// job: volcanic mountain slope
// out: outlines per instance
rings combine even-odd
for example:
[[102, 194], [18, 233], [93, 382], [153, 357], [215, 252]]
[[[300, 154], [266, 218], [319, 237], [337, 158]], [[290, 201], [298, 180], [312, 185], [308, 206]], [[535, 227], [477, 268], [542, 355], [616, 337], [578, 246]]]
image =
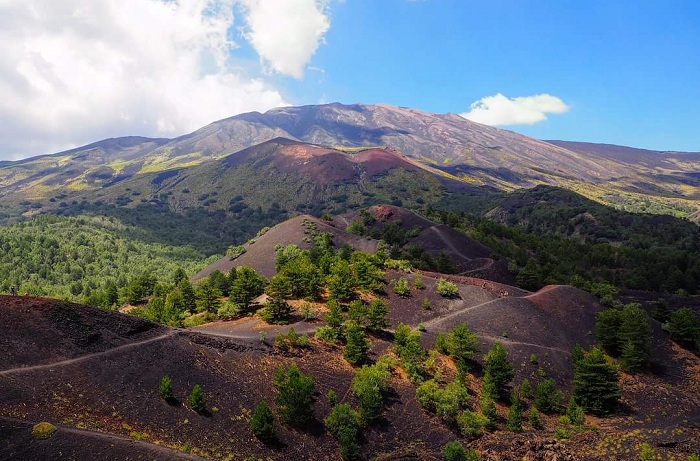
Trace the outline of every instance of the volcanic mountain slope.
[[[430, 167], [414, 161], [393, 150], [380, 148], [362, 149], [349, 152], [278, 138], [198, 166], [138, 175], [100, 190], [100, 201], [123, 204], [146, 202], [163, 205], [177, 211], [204, 207], [210, 210], [225, 210], [235, 213], [241, 211], [239, 201], [250, 207], [269, 208], [273, 203], [285, 210], [329, 210], [360, 206], [367, 203], [389, 202], [403, 196], [409, 206], [418, 206], [420, 202], [436, 202], [446, 190], [477, 190]], [[92, 192], [77, 193], [77, 199], [93, 200], [94, 196]]]
[[[102, 194], [101, 189], [124, 179], [146, 173], [161, 172], [170, 177], [185, 168], [208, 163], [250, 147], [281, 137], [322, 146], [351, 148], [384, 146], [399, 151], [408, 157], [439, 168], [471, 185], [509, 190], [544, 183], [569, 188], [601, 201], [615, 202], [606, 193], [639, 195], [669, 206], [681, 207], [685, 215], [697, 210], [698, 191], [696, 154], [681, 155], [658, 162], [648, 162], [649, 156], [621, 155], [604, 149], [591, 156], [591, 149], [581, 149], [579, 144], [565, 145], [581, 152], [534, 139], [512, 132], [471, 122], [455, 114], [442, 115], [386, 105], [335, 104], [279, 108], [263, 113], [247, 113], [216, 122], [192, 133], [169, 141], [132, 139], [111, 141], [129, 147], [105, 156], [106, 166], [82, 159], [98, 159], [100, 151], [89, 146], [60, 154], [0, 166], [1, 193], [10, 202], [35, 201], [45, 206], [48, 199], [65, 195], [71, 199], [81, 191], [83, 198], [93, 202], [97, 193]], [[203, 185], [216, 178], [217, 166], [200, 175], [200, 181]], [[153, 198], [147, 190], [139, 190], [145, 199]]]

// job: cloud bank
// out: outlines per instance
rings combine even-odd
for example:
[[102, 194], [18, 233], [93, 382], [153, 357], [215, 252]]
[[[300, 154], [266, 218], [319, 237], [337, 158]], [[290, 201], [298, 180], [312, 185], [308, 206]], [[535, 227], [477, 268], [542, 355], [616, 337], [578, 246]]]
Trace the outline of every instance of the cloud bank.
[[[212, 121], [245, 111], [264, 110], [287, 103], [282, 93], [268, 83], [260, 69], [246, 69], [236, 58], [232, 32], [236, 26], [243, 26], [246, 37], [265, 63], [277, 72], [299, 78], [330, 26], [325, 3], [307, 0], [5, 0], [0, 3], [0, 158], [19, 158], [121, 135], [174, 136], [196, 129]], [[291, 16], [279, 24], [265, 17], [276, 3], [276, 14]], [[237, 4], [245, 11], [240, 25], [234, 22], [234, 12]]]
[[469, 120], [491, 126], [518, 125], [531, 125], [547, 120], [547, 114], [559, 114], [567, 112], [570, 108], [560, 98], [547, 94], [510, 98], [499, 93], [493, 96], [487, 96], [471, 104], [470, 111], [459, 115]]

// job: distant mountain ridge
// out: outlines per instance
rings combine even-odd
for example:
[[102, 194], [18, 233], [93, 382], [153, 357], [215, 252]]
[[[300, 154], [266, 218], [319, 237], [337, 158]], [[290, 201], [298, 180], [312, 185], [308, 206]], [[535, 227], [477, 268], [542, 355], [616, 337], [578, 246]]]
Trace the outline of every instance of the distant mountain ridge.
[[213, 162], [270, 140], [282, 138], [326, 148], [340, 147], [347, 150], [375, 147], [385, 147], [399, 152], [412, 161], [431, 167], [433, 172], [462, 182], [468, 185], [509, 191], [544, 184], [564, 187], [601, 202], [622, 207], [638, 207], [639, 203], [654, 202], [650, 208], [659, 212], [687, 216], [700, 209], [700, 153], [659, 153], [624, 147], [559, 141], [545, 142], [509, 131], [472, 122], [454, 114], [435, 114], [409, 108], [385, 105], [331, 104], [276, 108], [263, 113], [251, 112], [217, 121], [191, 133], [171, 140], [133, 137], [106, 140], [69, 151], [0, 165], [0, 198], [10, 202], [45, 201], [53, 197], [86, 196], [86, 192], [99, 190], [141, 175], [186, 169]]

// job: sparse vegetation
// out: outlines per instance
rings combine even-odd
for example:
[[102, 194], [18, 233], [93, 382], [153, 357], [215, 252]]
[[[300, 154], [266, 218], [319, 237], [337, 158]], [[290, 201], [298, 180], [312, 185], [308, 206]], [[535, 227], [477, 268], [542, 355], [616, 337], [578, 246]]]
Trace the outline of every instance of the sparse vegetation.
[[198, 413], [203, 413], [206, 409], [206, 401], [204, 393], [202, 388], [199, 384], [195, 384], [189, 397], [190, 408], [194, 411]]
[[308, 427], [314, 419], [313, 408], [312, 406], [314, 401], [315, 383], [313, 376], [304, 374], [300, 371], [294, 362], [287, 369], [281, 368], [277, 370], [273, 382], [274, 387], [278, 390], [278, 394], [276, 398], [277, 408], [281, 420], [285, 423], [297, 428], [304, 429]]
[[173, 401], [174, 397], [172, 386], [172, 380], [169, 375], [165, 375], [162, 379], [159, 386], [159, 391], [162, 398], [166, 401]]
[[251, 430], [256, 437], [263, 441], [268, 442], [274, 440], [276, 436], [274, 426], [274, 416], [268, 403], [263, 400], [254, 409], [250, 422]]
[[41, 422], [33, 426], [32, 431], [32, 435], [35, 439], [39, 440], [43, 440], [51, 438], [57, 430], [57, 427], [52, 424], [48, 422]]
[[443, 278], [439, 278], [437, 286], [437, 292], [442, 296], [448, 298], [455, 298], [459, 296], [459, 291], [457, 286], [455, 283], [448, 281]]

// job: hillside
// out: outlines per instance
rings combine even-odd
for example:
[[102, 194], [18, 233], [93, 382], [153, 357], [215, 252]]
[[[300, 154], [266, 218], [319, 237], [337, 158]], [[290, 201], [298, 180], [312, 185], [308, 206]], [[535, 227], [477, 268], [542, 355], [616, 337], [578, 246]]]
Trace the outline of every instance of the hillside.
[[[337, 459], [337, 443], [320, 422], [331, 410], [324, 396], [331, 389], [353, 406], [360, 404], [349, 388], [356, 370], [342, 358], [342, 349], [312, 339], [310, 348], [283, 350], [263, 343], [202, 328], [197, 332], [165, 329], [128, 316], [36, 298], [0, 297], [0, 339], [16, 341], [16, 350], [29, 351], [0, 369], [0, 436], [12, 442], [0, 445], [2, 459], [58, 459], [56, 450], [79, 459], [102, 453], [112, 459], [243, 459], [249, 456], [274, 459]], [[698, 358], [677, 349], [656, 329], [652, 373], [622, 377], [624, 407], [610, 419], [588, 419], [599, 428], [576, 435], [563, 444], [551, 437], [559, 416], [542, 415], [546, 429], [515, 434], [500, 429], [477, 438], [460, 436], [457, 430], [420, 406], [414, 385], [399, 368], [389, 376], [390, 391], [380, 421], [364, 429], [361, 444], [363, 458], [438, 460], [443, 444], [456, 438], [480, 452], [485, 460], [496, 454], [502, 459], [561, 457], [578, 460], [637, 459], [642, 443], [649, 443], [660, 456], [682, 460], [698, 450], [700, 402], [696, 396]], [[545, 371], [567, 392], [571, 371], [568, 353], [574, 343], [591, 341], [587, 333], [598, 305], [590, 296], [570, 287], [550, 287], [532, 295], [515, 289], [504, 295], [504, 287], [469, 278], [457, 278], [461, 297], [451, 300], [436, 294], [437, 279], [425, 274], [425, 288], [403, 299], [389, 293], [392, 328], [399, 322], [421, 322], [425, 325], [424, 343], [429, 346], [434, 335], [466, 319], [479, 336], [480, 351], [475, 358], [476, 369], [469, 374], [469, 398], [477, 405], [483, 355], [495, 339], [503, 343], [517, 371], [516, 383], [527, 377], [537, 384]], [[277, 422], [279, 443], [265, 445], [251, 434], [248, 423], [251, 409], [262, 399], [273, 401], [277, 392], [271, 382], [276, 369], [293, 363], [315, 377], [317, 397], [313, 406], [315, 418], [310, 431], [294, 430]], [[32, 439], [28, 422], [53, 421], [59, 430], [48, 442]], [[204, 386], [208, 411], [198, 414], [188, 408], [187, 397], [194, 383]], [[158, 396], [159, 381], [166, 373], [172, 377], [175, 399], [168, 404]], [[376, 358], [391, 347], [391, 336], [379, 335], [372, 338], [371, 357]], [[37, 338], [74, 331], [63, 340], [72, 350], [57, 354], [52, 341]], [[446, 376], [454, 375], [453, 363], [445, 357], [438, 362]], [[427, 311], [419, 305], [423, 296], [431, 300], [434, 307]], [[498, 411], [503, 419], [508, 409], [499, 404]], [[531, 364], [532, 353], [539, 357], [539, 365]], [[114, 338], [110, 344], [102, 344], [100, 338]], [[402, 274], [390, 272], [390, 280]]]

